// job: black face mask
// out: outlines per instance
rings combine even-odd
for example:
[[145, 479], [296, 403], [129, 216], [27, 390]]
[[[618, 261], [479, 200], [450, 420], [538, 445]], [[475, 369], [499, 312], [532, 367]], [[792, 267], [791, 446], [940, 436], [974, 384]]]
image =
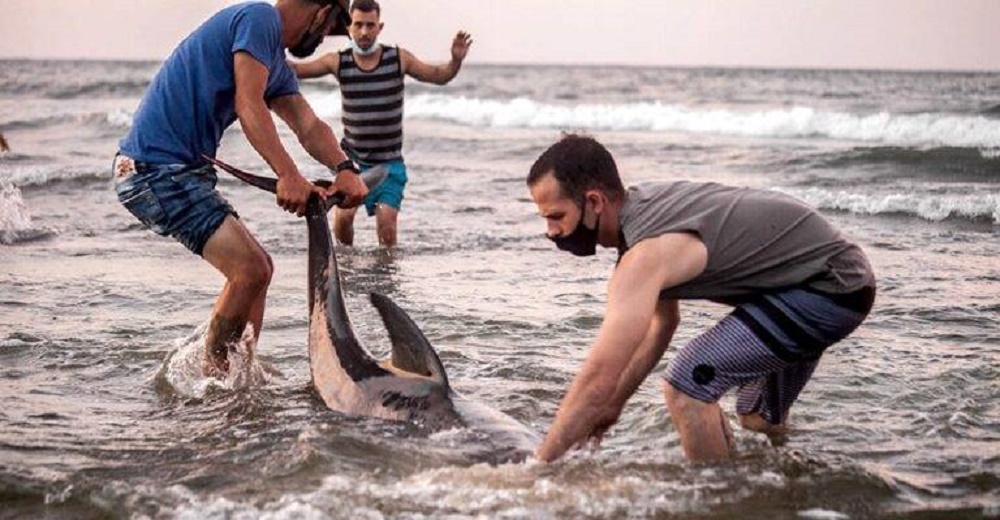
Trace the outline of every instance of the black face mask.
[[558, 249], [569, 252], [576, 256], [591, 256], [596, 254], [596, 247], [598, 240], [598, 234], [600, 218], [599, 213], [594, 229], [587, 228], [583, 223], [585, 210], [581, 208], [581, 217], [576, 227], [569, 235], [558, 237], [546, 237], [554, 242]]
[[331, 9], [326, 19], [316, 30], [310, 29], [304, 34], [296, 44], [289, 48], [289, 52], [296, 58], [305, 58], [311, 56], [323, 41], [325, 35], [323, 31], [327, 26], [330, 20], [334, 18], [338, 13], [338, 8]]
[[289, 52], [296, 58], [305, 58], [311, 56], [323, 41], [324, 36], [320, 30], [314, 31], [310, 29], [303, 36], [295, 45], [289, 48]]

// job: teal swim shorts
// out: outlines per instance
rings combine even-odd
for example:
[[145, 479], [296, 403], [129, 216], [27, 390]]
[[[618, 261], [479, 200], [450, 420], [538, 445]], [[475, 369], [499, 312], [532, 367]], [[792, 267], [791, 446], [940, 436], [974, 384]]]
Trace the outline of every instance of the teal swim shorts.
[[[406, 166], [402, 160], [383, 163], [388, 170], [388, 176], [379, 186], [369, 192], [364, 202], [368, 216], [374, 216], [377, 204], [385, 204], [399, 211], [404, 197], [403, 192], [408, 179]], [[360, 165], [360, 170], [365, 171], [373, 166]]]

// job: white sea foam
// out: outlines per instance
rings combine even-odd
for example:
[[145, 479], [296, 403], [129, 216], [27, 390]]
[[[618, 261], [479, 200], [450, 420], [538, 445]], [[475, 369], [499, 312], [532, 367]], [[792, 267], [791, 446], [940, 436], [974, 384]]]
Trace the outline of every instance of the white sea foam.
[[110, 125], [117, 128], [128, 128], [132, 126], [133, 113], [127, 110], [119, 108], [107, 113], [106, 116], [106, 122]]
[[53, 234], [54, 230], [36, 227], [32, 222], [29, 210], [23, 200], [22, 194], [19, 188], [7, 182], [0, 182], [0, 245], [8, 245], [37, 239]]
[[813, 509], [798, 511], [798, 517], [819, 520], [845, 520], [850, 518], [848, 515], [835, 511], [816, 508]]
[[987, 159], [1000, 159], [1000, 147], [995, 147], [993, 148], [986, 148], [979, 150], [982, 156]]
[[924, 191], [916, 191], [908, 193], [881, 193], [865, 191], [832, 190], [820, 188], [788, 188], [779, 190], [796, 197], [817, 208], [844, 211], [864, 215], [887, 214], [899, 214], [912, 215], [931, 221], [939, 221], [949, 218], [963, 218], [973, 220], [991, 220], [995, 224], [1000, 224], [1000, 193], [965, 193], [932, 193]]
[[[762, 110], [705, 109], [653, 102], [621, 104], [585, 104], [567, 105], [543, 103], [523, 97], [510, 100], [492, 100], [440, 94], [421, 94], [407, 98], [405, 111], [408, 118], [444, 120], [472, 126], [498, 128], [539, 128], [626, 131], [654, 131], [780, 138], [823, 138], [903, 146], [940, 146], [973, 147], [997, 150], [1000, 146], [1000, 121], [979, 116], [964, 116], [944, 114], [894, 114], [885, 112], [865, 114], [821, 111], [810, 107], [797, 107]], [[311, 96], [313, 107], [323, 117], [339, 117], [341, 109], [339, 92]]]

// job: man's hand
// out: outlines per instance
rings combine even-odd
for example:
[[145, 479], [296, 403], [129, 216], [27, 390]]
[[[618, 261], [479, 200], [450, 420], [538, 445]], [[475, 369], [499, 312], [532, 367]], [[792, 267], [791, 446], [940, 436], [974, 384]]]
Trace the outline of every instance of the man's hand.
[[622, 407], [618, 406], [609, 405], [604, 407], [603, 412], [595, 419], [596, 421], [590, 433], [573, 447], [574, 450], [588, 449], [595, 452], [600, 446], [607, 431], [616, 424], [622, 411]]
[[461, 62], [465, 59], [473, 41], [471, 35], [464, 31], [459, 31], [453, 41], [451, 51], [452, 59], [455, 61]]
[[344, 202], [338, 206], [346, 208], [356, 207], [362, 203], [367, 195], [369, 190], [362, 180], [360, 175], [350, 170], [341, 170], [336, 176], [334, 182], [329, 189], [325, 192], [327, 197], [337, 193], [342, 194], [345, 198]]
[[609, 406], [605, 408], [605, 413], [599, 418], [592, 431], [584, 441], [589, 444], [592, 449], [597, 449], [600, 445], [607, 431], [617, 423], [622, 411], [622, 407], [616, 406]]
[[314, 185], [299, 174], [297, 173], [280, 177], [277, 183], [277, 192], [276, 196], [278, 205], [289, 212], [294, 213], [298, 216], [304, 216], [308, 201], [311, 195], [315, 193], [323, 199], [326, 199], [326, 192], [322, 189]]

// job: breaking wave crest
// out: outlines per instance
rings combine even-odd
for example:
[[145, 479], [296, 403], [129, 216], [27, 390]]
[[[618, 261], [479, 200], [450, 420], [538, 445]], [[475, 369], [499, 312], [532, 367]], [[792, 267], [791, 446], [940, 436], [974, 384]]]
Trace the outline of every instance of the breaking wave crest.
[[810, 188], [786, 188], [779, 190], [796, 197], [817, 208], [866, 215], [908, 215], [935, 222], [950, 219], [991, 222], [995, 225], [1000, 225], [1000, 194], [995, 193], [935, 194], [922, 192], [908, 193], [879, 193], [839, 190], [812, 187]]
[[[475, 127], [577, 129], [619, 131], [656, 131], [772, 138], [823, 138], [900, 146], [938, 146], [1000, 149], [1000, 120], [979, 115], [962, 115], [942, 113], [900, 114], [885, 112], [861, 114], [820, 110], [805, 106], [746, 111], [723, 108], [706, 108], [651, 102], [620, 104], [552, 104], [521, 97], [508, 100], [498, 100], [436, 94], [420, 94], [407, 98], [405, 111], [407, 118], [449, 121]], [[339, 92], [313, 95], [310, 101], [321, 117], [336, 117], [341, 113]]]
[[567, 105], [548, 104], [522, 98], [504, 101], [426, 94], [407, 100], [406, 111], [409, 117], [446, 120], [473, 126], [543, 128], [580, 128], [592, 130], [661, 131], [781, 138], [821, 138], [891, 144], [899, 146], [941, 146], [987, 148], [1000, 148], [1000, 121], [986, 117], [929, 113], [923, 114], [895, 114], [885, 112], [866, 114], [821, 111], [810, 107], [746, 111], [726, 109], [706, 109], [651, 102], [624, 104], [589, 104]]

